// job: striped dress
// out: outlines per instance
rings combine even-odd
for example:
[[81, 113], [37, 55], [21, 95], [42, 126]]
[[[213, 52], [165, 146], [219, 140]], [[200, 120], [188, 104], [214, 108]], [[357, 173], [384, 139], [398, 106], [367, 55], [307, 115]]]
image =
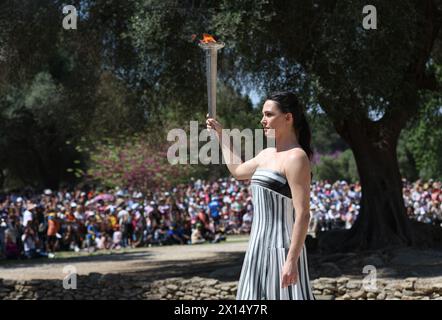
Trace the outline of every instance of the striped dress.
[[281, 289], [281, 273], [290, 245], [295, 214], [292, 202], [291, 193], [287, 180], [282, 173], [271, 169], [257, 169], [251, 179], [250, 187], [252, 195], [254, 212], [249, 242], [242, 267], [236, 296], [236, 300], [314, 300], [309, 278], [305, 244], [303, 246], [298, 263], [298, 282], [287, 287]]

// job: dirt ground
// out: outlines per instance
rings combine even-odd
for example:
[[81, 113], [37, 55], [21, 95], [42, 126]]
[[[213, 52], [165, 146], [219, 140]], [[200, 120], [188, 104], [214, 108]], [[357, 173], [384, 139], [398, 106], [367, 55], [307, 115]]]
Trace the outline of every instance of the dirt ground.
[[[227, 241], [216, 244], [161, 246], [157, 247], [129, 249], [124, 252], [118, 252], [99, 254], [73, 253], [65, 254], [53, 260], [41, 259], [30, 261], [0, 261], [0, 278], [16, 280], [51, 279], [63, 279], [66, 274], [62, 270], [67, 266], [74, 266], [78, 275], [86, 275], [92, 273], [108, 274], [143, 275], [156, 279], [172, 277], [186, 277], [199, 276], [215, 278], [221, 281], [238, 281], [248, 241], [248, 236], [229, 236]], [[364, 271], [365, 266], [375, 266], [378, 278], [403, 279], [409, 277], [415, 277], [433, 279], [440, 281], [442, 277], [442, 252], [433, 250], [420, 250], [408, 248], [394, 250], [359, 253], [351, 253], [324, 255], [308, 251], [308, 260], [311, 280], [321, 277], [338, 277], [342, 276], [361, 279], [367, 275]]]
[[234, 268], [228, 273], [233, 277], [238, 273], [247, 246], [248, 236], [234, 236], [225, 241], [217, 244], [160, 246], [133, 249], [117, 252], [101, 254], [97, 253], [92, 255], [85, 253], [69, 254], [68, 258], [58, 258], [51, 260], [44, 258], [31, 261], [0, 261], [0, 278], [18, 280], [47, 279], [64, 279], [63, 267], [74, 266], [79, 275], [86, 275], [90, 273], [140, 273], [153, 275], [159, 273], [174, 275], [207, 274], [218, 273], [221, 268]]

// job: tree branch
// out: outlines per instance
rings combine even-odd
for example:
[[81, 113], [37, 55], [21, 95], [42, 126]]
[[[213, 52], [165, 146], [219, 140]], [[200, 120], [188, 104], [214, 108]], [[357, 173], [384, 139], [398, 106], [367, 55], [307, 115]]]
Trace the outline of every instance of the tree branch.
[[426, 65], [433, 49], [441, 27], [441, 13], [438, 9], [437, 5], [434, 0], [427, 0], [425, 3], [425, 21], [423, 47], [419, 55], [419, 57], [414, 66], [414, 72], [416, 84], [418, 89], [437, 90], [440, 86], [436, 79], [434, 74], [428, 75], [426, 71]]

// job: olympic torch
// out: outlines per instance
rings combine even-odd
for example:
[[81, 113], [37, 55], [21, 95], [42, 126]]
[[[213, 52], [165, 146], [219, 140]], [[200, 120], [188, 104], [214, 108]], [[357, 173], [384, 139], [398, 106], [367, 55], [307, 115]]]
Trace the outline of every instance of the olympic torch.
[[217, 51], [225, 46], [224, 42], [216, 41], [210, 34], [203, 34], [203, 38], [198, 45], [205, 51], [206, 57], [206, 74], [207, 82], [208, 104], [208, 109], [209, 117], [216, 118], [216, 94], [217, 72]]

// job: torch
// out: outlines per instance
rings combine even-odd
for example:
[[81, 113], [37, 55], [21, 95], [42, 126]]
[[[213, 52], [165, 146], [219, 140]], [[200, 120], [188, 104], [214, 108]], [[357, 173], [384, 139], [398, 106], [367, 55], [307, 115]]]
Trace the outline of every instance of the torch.
[[217, 51], [222, 48], [226, 45], [222, 42], [216, 41], [212, 36], [207, 34], [203, 34], [203, 40], [200, 40], [199, 46], [205, 51], [206, 55], [206, 74], [207, 82], [208, 104], [208, 109], [209, 117], [214, 118], [216, 117], [216, 93], [217, 71]]

